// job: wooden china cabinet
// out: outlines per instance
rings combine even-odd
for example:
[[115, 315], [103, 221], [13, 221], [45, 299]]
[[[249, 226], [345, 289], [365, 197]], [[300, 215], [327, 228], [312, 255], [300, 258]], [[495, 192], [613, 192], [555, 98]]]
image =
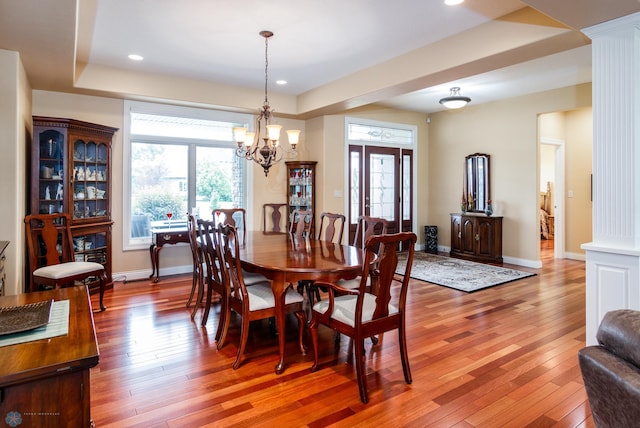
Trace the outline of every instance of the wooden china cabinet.
[[287, 166], [287, 204], [288, 208], [287, 215], [287, 230], [289, 230], [291, 225], [291, 213], [295, 210], [307, 210], [313, 212], [313, 220], [310, 232], [313, 237], [315, 234], [315, 230], [316, 206], [315, 202], [316, 186], [316, 177], [315, 170], [317, 161], [290, 161], [285, 163]]
[[[66, 212], [72, 214], [72, 233], [74, 241], [75, 260], [80, 261], [95, 261], [104, 265], [107, 273], [107, 287], [112, 287], [111, 253], [112, 254], [111, 183], [112, 174], [111, 161], [112, 140], [117, 128], [70, 119], [34, 116], [31, 158], [30, 213], [35, 214]], [[99, 284], [97, 278], [90, 278], [87, 283], [91, 291], [98, 290]]]

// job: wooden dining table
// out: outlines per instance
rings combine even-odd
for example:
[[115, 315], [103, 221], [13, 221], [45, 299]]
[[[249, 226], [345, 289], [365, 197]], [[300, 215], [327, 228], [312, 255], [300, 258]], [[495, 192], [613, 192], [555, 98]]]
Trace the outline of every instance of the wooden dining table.
[[361, 273], [364, 254], [362, 249], [352, 246], [311, 239], [297, 239], [288, 233], [274, 233], [255, 231], [248, 231], [240, 252], [241, 264], [245, 270], [262, 274], [270, 280], [275, 299], [276, 317], [276, 326], [278, 334], [279, 360], [275, 368], [276, 374], [284, 372], [285, 330], [284, 297], [287, 288], [301, 280], [318, 280], [334, 282], [340, 279], [353, 279]]

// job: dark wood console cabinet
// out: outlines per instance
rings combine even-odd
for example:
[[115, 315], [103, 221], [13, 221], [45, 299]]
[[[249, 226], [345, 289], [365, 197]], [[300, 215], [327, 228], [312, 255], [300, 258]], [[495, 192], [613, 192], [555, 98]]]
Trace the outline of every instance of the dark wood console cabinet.
[[485, 214], [465, 213], [451, 213], [451, 245], [450, 256], [478, 262], [503, 263], [502, 252], [502, 217], [498, 216], [486, 216]]

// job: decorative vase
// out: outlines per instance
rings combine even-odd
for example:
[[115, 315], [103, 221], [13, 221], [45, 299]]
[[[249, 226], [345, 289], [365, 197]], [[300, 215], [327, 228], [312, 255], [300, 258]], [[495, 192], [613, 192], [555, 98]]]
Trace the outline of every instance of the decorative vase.
[[490, 203], [486, 205], [485, 209], [484, 213], [485, 211], [486, 216], [491, 216], [493, 214], [493, 210], [491, 205]]

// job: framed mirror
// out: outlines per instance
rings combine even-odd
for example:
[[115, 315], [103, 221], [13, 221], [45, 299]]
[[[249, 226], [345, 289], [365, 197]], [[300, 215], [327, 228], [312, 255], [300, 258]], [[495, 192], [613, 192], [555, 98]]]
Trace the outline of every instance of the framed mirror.
[[479, 153], [466, 156], [465, 161], [464, 186], [466, 194], [462, 196], [466, 203], [466, 211], [471, 212], [484, 212], [491, 198], [490, 193], [490, 155]]

